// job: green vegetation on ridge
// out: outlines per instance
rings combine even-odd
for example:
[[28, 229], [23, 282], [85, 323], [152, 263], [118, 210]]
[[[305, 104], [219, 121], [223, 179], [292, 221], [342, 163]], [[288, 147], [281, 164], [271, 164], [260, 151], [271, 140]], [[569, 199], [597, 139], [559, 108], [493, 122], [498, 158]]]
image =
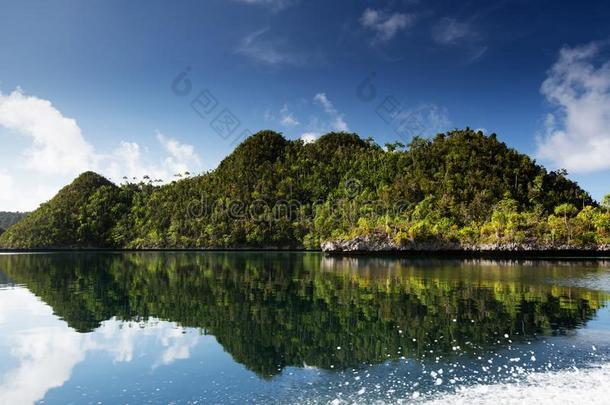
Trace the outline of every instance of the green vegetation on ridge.
[[25, 217], [26, 213], [16, 212], [10, 212], [0, 211], [0, 234], [4, 230], [18, 222], [24, 217]]
[[422, 241], [461, 243], [473, 245], [491, 243], [533, 243], [551, 245], [591, 246], [610, 243], [610, 200], [600, 206], [562, 171], [549, 172], [529, 158], [490, 136], [467, 129], [438, 135], [430, 140], [415, 137], [407, 147], [397, 143], [383, 148], [354, 134], [330, 133], [307, 145], [300, 140], [290, 141], [274, 131], [262, 131], [247, 139], [212, 172], [158, 186], [149, 181], [133, 184], [116, 185], [92, 172], [83, 174], [51, 200], [0, 236], [0, 246], [11, 248], [78, 247], [174, 248], [203, 247], [320, 247], [321, 242], [367, 235], [384, 235], [399, 245]]

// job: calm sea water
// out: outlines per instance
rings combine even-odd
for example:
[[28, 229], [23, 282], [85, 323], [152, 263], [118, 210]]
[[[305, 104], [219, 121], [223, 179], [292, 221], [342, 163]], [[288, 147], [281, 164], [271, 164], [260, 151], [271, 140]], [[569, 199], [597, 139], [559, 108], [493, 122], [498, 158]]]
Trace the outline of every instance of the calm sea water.
[[515, 261], [352, 258], [335, 258], [313, 253], [214, 253], [76, 253], [0, 255], [0, 404], [137, 403], [479, 403], [609, 403], [610, 394], [610, 261]]

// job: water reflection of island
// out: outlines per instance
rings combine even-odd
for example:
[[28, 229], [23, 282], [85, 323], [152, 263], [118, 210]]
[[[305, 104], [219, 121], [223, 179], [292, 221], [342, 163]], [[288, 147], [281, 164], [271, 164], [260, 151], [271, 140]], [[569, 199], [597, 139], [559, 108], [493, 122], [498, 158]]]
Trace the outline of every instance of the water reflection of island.
[[136, 321], [157, 318], [196, 328], [213, 335], [234, 358], [262, 376], [272, 376], [287, 366], [311, 365], [329, 369], [379, 362], [404, 356], [422, 358], [433, 349], [435, 356], [459, 353], [476, 353], [490, 346], [507, 344], [506, 333], [513, 341], [537, 335], [560, 333], [578, 327], [591, 318], [609, 297], [606, 293], [580, 288], [554, 285], [548, 280], [560, 280], [602, 269], [606, 263], [556, 262], [423, 261], [356, 258], [328, 258], [318, 254], [258, 253], [153, 254], [149, 253], [117, 254], [82, 254], [0, 256], [0, 271], [17, 283], [22, 284], [52, 307], [54, 312], [78, 332], [87, 333], [99, 327], [102, 321], [113, 318]]

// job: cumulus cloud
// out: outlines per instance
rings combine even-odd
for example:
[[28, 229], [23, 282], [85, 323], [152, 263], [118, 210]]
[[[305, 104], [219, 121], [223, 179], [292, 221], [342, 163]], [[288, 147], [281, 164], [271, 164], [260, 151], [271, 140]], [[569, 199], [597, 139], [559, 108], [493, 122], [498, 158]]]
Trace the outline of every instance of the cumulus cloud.
[[608, 47], [607, 43], [594, 42], [586, 45], [574, 47], [565, 47], [560, 50], [558, 59], [550, 69], [541, 87], [541, 92], [549, 103], [556, 108], [554, 112], [547, 115], [545, 119], [545, 134], [538, 139], [537, 157], [550, 162], [556, 166], [566, 168], [569, 172], [582, 173], [610, 169], [610, 59], [600, 57]]
[[118, 147], [109, 155], [105, 156], [101, 159], [104, 164], [99, 170], [104, 174], [119, 181], [123, 176], [141, 178], [146, 175], [154, 179], [169, 180], [176, 174], [180, 173], [198, 171], [201, 167], [201, 160], [192, 145], [184, 144], [157, 131], [156, 138], [167, 156], [161, 160], [149, 157], [147, 151], [135, 142], [121, 141]]
[[82, 171], [96, 161], [93, 148], [84, 138], [79, 127], [74, 119], [65, 117], [54, 107], [50, 101], [26, 95], [19, 88], [7, 95], [0, 94], [0, 125], [22, 136], [28, 137], [31, 141], [31, 146], [23, 152], [24, 161], [26, 166], [37, 171], [56, 174], [67, 174]]
[[301, 140], [306, 144], [315, 142], [319, 136], [319, 134], [315, 132], [305, 132], [307, 133], [303, 133], [300, 137]]
[[344, 118], [344, 115], [337, 110], [333, 104], [328, 98], [325, 93], [321, 92], [322, 93], [317, 93], [314, 97], [314, 101], [321, 105], [325, 111], [330, 117], [332, 121], [331, 125], [333, 130], [338, 131], [349, 131], [349, 128]]
[[184, 144], [173, 138], [167, 137], [159, 132], [157, 132], [157, 138], [169, 155], [164, 162], [165, 167], [176, 173], [183, 173], [190, 170], [190, 168], [197, 168], [201, 167], [201, 161], [193, 146], [188, 144]]
[[387, 13], [381, 10], [378, 10], [367, 8], [360, 18], [360, 23], [366, 28], [372, 30], [376, 33], [376, 39], [383, 41], [387, 41], [393, 38], [398, 32], [412, 27], [415, 22], [416, 18], [414, 14], [398, 13]]
[[25, 94], [20, 88], [7, 95], [0, 92], [0, 128], [5, 128], [9, 131], [3, 136], [16, 137], [25, 140], [27, 145], [21, 152], [21, 156], [12, 163], [5, 156], [2, 162], [10, 166], [0, 168], [0, 209], [25, 211], [34, 209], [39, 204], [47, 200], [63, 186], [83, 171], [94, 170], [117, 181], [124, 176], [139, 177], [147, 174], [156, 178], [170, 180], [174, 173], [201, 170], [201, 161], [193, 146], [181, 143], [176, 139], [157, 133], [157, 137], [163, 157], [155, 157], [136, 142], [121, 141], [117, 147], [109, 153], [100, 153], [85, 138], [75, 119], [66, 117], [48, 100]]

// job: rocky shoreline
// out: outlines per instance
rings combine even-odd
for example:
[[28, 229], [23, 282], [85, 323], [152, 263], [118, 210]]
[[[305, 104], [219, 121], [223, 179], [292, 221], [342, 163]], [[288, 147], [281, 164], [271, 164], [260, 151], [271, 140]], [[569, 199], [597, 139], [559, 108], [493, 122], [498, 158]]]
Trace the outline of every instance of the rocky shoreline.
[[326, 241], [321, 244], [321, 251], [328, 253], [362, 253], [405, 252], [464, 252], [468, 253], [489, 252], [515, 253], [520, 252], [557, 252], [610, 253], [610, 244], [585, 246], [542, 243], [534, 240], [523, 243], [512, 242], [487, 244], [472, 244], [444, 241], [408, 241], [404, 243], [398, 244], [388, 236], [370, 235], [372, 236], [360, 236], [350, 239]]

